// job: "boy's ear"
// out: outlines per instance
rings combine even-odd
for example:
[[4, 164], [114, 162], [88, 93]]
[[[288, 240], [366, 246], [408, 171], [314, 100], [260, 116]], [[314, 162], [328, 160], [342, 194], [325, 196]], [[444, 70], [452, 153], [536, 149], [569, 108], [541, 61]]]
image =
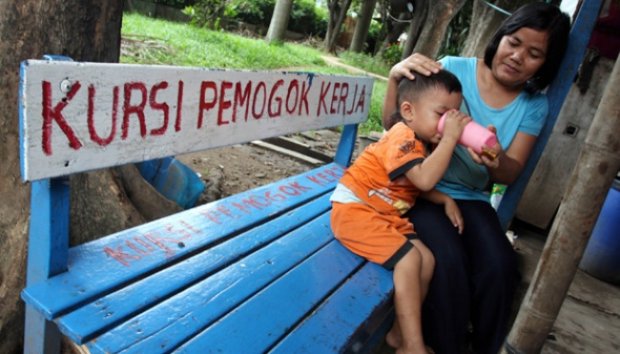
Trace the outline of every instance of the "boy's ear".
[[403, 101], [400, 106], [400, 112], [402, 117], [407, 121], [413, 120], [412, 119], [414, 114], [413, 111], [413, 107], [410, 101]]

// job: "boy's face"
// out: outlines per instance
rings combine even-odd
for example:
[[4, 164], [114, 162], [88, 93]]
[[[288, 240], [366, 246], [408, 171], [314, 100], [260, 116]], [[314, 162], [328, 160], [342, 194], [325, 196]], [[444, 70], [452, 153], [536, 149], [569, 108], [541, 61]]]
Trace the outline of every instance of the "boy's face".
[[442, 87], [432, 87], [418, 95], [417, 99], [413, 101], [405, 101], [400, 105], [401, 113], [407, 125], [415, 132], [417, 137], [425, 142], [438, 143], [441, 137], [437, 129], [438, 122], [441, 116], [449, 110], [454, 109], [459, 110], [462, 102], [462, 95], [459, 91], [450, 93]]

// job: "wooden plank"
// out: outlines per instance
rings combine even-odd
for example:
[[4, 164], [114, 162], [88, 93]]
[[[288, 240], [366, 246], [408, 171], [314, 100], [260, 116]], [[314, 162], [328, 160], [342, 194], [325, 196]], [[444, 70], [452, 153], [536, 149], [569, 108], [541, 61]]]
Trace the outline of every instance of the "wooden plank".
[[46, 318], [52, 319], [106, 292], [173, 261], [177, 260], [263, 222], [283, 212], [331, 191], [344, 171], [338, 164], [330, 164], [301, 174], [276, 182], [130, 229], [69, 249], [68, 271], [43, 282], [31, 285], [22, 292], [22, 298], [28, 303], [43, 312]]
[[285, 155], [302, 161], [311, 165], [317, 166], [325, 163], [322, 161], [295, 151], [278, 146], [264, 141], [257, 140], [250, 142], [254, 145], [266, 149], [280, 153]]
[[589, 306], [568, 296], [564, 302], [552, 330], [551, 335], [546, 338], [541, 353], [546, 354], [554, 353], [569, 354], [594, 353], [616, 353], [620, 352], [620, 346], [618, 343], [618, 333], [620, 333], [620, 318], [615, 314], [598, 311], [595, 307]]
[[569, 289], [568, 296], [574, 298], [575, 300], [584, 304], [588, 304], [600, 311], [612, 315], [620, 322], [620, 293], [620, 288], [616, 285], [597, 279], [583, 271], [578, 270]]
[[[214, 322], [220, 323], [222, 317], [267, 286], [328, 243], [333, 240], [329, 225], [329, 212], [244, 258], [160, 304], [93, 340], [88, 346], [95, 353], [99, 352], [150, 353], [169, 352]], [[248, 324], [253, 317], [245, 317], [240, 321]]]
[[298, 141], [293, 138], [283, 136], [281, 137], [277, 137], [269, 138], [265, 140], [268, 143], [279, 146], [283, 148], [289, 149], [310, 157], [324, 162], [325, 163], [329, 163], [333, 161], [333, 158], [330, 156], [322, 153], [313, 149], [307, 144], [302, 143]]
[[[67, 250], [69, 239], [69, 190], [68, 179], [62, 178], [34, 181], [31, 186], [31, 205], [36, 207], [31, 210], [28, 249], [28, 263], [26, 281], [27, 285], [37, 284], [56, 274], [63, 272], [67, 269]], [[60, 350], [61, 337], [57, 328], [49, 320], [44, 318], [34, 307], [26, 305], [24, 352], [29, 353], [54, 353]]]
[[337, 240], [333, 240], [329, 244], [297, 267], [231, 312], [175, 351], [177, 353], [264, 353], [319, 304], [353, 272], [364, 262], [361, 258], [348, 251]]
[[143, 311], [241, 258], [264, 246], [270, 242], [317, 217], [330, 209], [329, 193], [321, 197], [283, 215], [248, 231], [212, 248], [206, 250], [184, 261], [165, 269], [87, 305], [60, 318], [58, 323], [63, 333], [79, 344], [83, 344], [105, 330], [128, 318], [132, 314]]
[[367, 263], [337, 290], [309, 317], [291, 332], [269, 352], [274, 354], [303, 353], [313, 354], [318, 353], [342, 352], [348, 349], [354, 352], [363, 347], [371, 334], [375, 333], [389, 314], [392, 307], [393, 282], [392, 273], [375, 264]]
[[563, 193], [567, 186], [570, 173], [575, 166], [586, 136], [602, 97], [605, 86], [611, 74], [614, 62], [606, 58], [600, 58], [591, 77], [588, 91], [583, 95], [577, 85], [573, 84], [563, 105], [544, 152], [536, 167], [520, 201], [516, 213], [516, 218], [542, 229], [548, 228], [560, 204]]
[[202, 68], [123, 64], [64, 62], [29, 60], [22, 63], [20, 100], [22, 169], [22, 179], [33, 180], [202, 150], [297, 132], [362, 122], [368, 117], [373, 78], [299, 73], [209, 70]]
[[28, 251], [28, 257], [27, 284], [34, 284], [47, 279], [51, 276], [65, 271], [67, 267], [67, 252], [69, 233], [69, 179], [61, 178], [59, 179], [48, 179], [32, 183], [31, 190], [31, 205], [36, 206], [31, 212]]
[[62, 336], [57, 327], [54, 323], [44, 318], [41, 313], [37, 311], [32, 307], [27, 305], [25, 309], [24, 348], [24, 354], [55, 354], [60, 352]]
[[[569, 290], [568, 295], [564, 301], [550, 334], [546, 339], [541, 353], [545, 354], [610, 353], [619, 351], [617, 336], [620, 326], [620, 287], [609, 284], [592, 277], [582, 271], [577, 271]], [[530, 282], [544, 245], [544, 238], [540, 235], [527, 228], [518, 228], [517, 250], [521, 262], [520, 269], [523, 276], [519, 292], [523, 296]]]
[[341, 134], [341, 138], [334, 159], [335, 162], [343, 166], [349, 166], [355, 149], [355, 144], [357, 135], [358, 125], [356, 124], [350, 124], [345, 126]]

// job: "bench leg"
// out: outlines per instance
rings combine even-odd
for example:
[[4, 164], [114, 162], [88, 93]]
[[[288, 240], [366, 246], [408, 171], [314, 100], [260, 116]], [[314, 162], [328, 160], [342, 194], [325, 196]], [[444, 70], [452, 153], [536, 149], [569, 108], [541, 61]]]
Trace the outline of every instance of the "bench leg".
[[60, 353], [61, 335], [56, 324], [44, 318], [41, 313], [35, 310], [30, 306], [26, 304], [25, 332], [24, 341], [24, 354], [55, 354]]

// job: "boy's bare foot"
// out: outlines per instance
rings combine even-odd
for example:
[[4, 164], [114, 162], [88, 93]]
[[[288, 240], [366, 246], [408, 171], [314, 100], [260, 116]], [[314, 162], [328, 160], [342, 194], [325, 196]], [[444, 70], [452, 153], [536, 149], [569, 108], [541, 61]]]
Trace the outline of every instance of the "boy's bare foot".
[[395, 321], [393, 326], [387, 334], [385, 339], [387, 344], [391, 347], [397, 349], [395, 348], [399, 348], [402, 344], [402, 334], [400, 328], [400, 327], [397, 321]]
[[422, 347], [412, 348], [405, 348], [403, 347], [396, 349], [395, 353], [398, 354], [430, 354], [434, 352], [431, 352], [427, 351], [428, 347], [420, 346]]
[[[396, 349], [395, 352], [397, 354], [436, 354], [429, 346], [427, 346], [422, 342], [404, 343], [401, 336], [399, 339], [400, 345], [397, 347], [393, 347]], [[387, 336], [386, 337], [386, 341], [389, 344]], [[393, 333], [393, 330], [389, 331]]]

